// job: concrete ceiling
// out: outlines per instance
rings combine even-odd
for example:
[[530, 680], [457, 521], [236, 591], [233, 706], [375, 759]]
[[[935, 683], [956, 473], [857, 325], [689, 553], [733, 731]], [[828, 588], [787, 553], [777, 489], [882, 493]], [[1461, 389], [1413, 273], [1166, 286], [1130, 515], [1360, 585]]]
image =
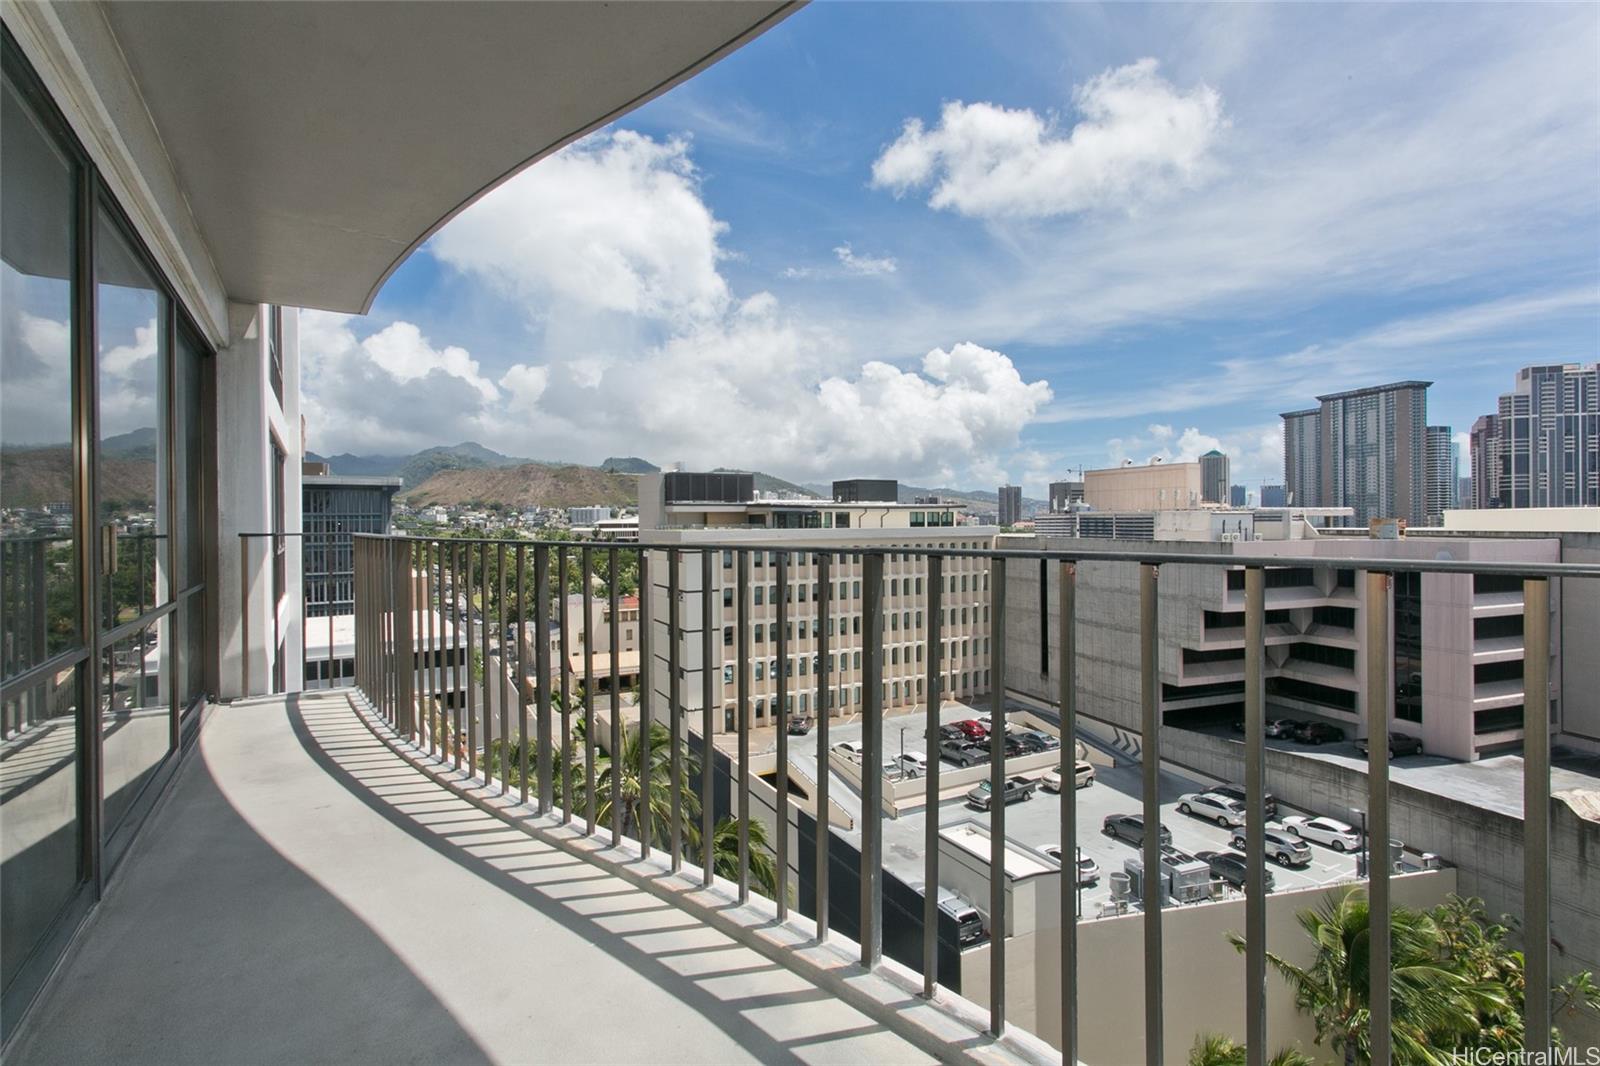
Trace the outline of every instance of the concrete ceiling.
[[210, 0], [198, 3], [106, 3], [104, 10], [137, 82], [230, 299], [364, 313], [388, 276], [421, 242], [468, 203], [515, 172], [676, 84], [784, 18], [799, 5], [781, 2], [598, 2], [244, 3]]

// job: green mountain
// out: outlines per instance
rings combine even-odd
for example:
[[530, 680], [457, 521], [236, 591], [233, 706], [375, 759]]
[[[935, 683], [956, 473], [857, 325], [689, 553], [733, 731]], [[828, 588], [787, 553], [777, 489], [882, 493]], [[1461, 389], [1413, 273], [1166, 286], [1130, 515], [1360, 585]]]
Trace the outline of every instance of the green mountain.
[[658, 472], [660, 468], [644, 459], [637, 457], [609, 457], [600, 465], [600, 469], [608, 472], [619, 473], [637, 474]]

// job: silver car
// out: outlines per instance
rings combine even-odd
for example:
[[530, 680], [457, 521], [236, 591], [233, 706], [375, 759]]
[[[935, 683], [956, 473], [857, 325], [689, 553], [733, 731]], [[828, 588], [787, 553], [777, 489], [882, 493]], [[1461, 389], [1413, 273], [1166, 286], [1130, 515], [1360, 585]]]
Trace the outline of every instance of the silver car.
[[1192, 793], [1180, 797], [1177, 808], [1180, 813], [1209, 820], [1225, 828], [1243, 825], [1245, 821], [1245, 811], [1243, 805], [1232, 799], [1208, 793]]

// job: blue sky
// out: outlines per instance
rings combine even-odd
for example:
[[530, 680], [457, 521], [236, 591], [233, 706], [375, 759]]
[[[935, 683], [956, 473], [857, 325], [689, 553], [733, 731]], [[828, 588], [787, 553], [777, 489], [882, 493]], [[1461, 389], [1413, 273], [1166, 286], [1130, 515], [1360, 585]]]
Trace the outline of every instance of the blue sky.
[[595, 462], [609, 455], [755, 468], [803, 480], [866, 474], [974, 488], [1019, 480], [1031, 496], [1070, 468], [1223, 448], [1247, 485], [1281, 478], [1278, 412], [1311, 405], [1317, 393], [1417, 376], [1431, 381], [1429, 419], [1464, 432], [1530, 361], [1595, 361], [1600, 342], [1600, 9], [1590, 5], [1031, 5], [814, 3], [703, 74], [502, 186], [451, 222], [395, 274], [365, 319], [309, 313], [303, 319], [306, 412], [315, 451], [391, 452], [471, 438], [513, 455]]

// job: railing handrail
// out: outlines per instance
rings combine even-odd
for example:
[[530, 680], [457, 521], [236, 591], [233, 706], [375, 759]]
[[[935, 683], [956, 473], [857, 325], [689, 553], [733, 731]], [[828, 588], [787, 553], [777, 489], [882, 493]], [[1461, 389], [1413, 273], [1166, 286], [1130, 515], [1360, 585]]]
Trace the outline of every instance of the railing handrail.
[[[1298, 568], [1315, 567], [1388, 573], [1497, 574], [1519, 577], [1568, 578], [1600, 578], [1600, 564], [1489, 561], [1276, 555], [1233, 555], [1227, 554], [1094, 549], [1076, 550], [1050, 549], [970, 549], [900, 545], [841, 544], [836, 547], [814, 543], [715, 541], [638, 541], [632, 542], [423, 536], [361, 533], [351, 533], [352, 538], [415, 542], [449, 541], [475, 545], [546, 545], [626, 551], [652, 550], [817, 553], [864, 555], [910, 554], [923, 557], [1000, 559], [1058, 563], [1119, 562], [1158, 566], [1178, 564], [1240, 568]], [[287, 534], [254, 534], [258, 536], [301, 535]], [[1533, 536], [1528, 539], [1551, 539]]]

